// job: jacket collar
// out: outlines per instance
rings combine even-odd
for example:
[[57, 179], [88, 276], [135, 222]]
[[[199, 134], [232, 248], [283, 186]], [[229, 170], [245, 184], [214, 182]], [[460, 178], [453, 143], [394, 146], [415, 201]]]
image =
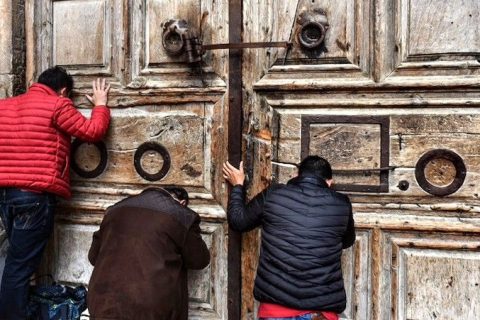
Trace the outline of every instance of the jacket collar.
[[287, 185], [288, 184], [298, 185], [304, 187], [319, 188], [328, 188], [328, 185], [324, 179], [314, 175], [305, 174], [307, 175], [304, 175], [295, 177], [288, 181]]
[[39, 83], [35, 83], [29, 88], [29, 92], [41, 93], [54, 96], [58, 96], [57, 92], [54, 91], [54, 90], [47, 86], [43, 84]]

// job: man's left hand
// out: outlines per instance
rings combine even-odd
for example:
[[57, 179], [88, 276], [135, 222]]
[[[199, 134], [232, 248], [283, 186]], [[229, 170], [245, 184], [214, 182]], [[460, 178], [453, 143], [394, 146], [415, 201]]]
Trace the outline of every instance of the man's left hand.
[[227, 161], [227, 162], [224, 163], [223, 168], [223, 177], [230, 183], [234, 186], [237, 185], [243, 185], [245, 180], [245, 176], [243, 166], [243, 162], [244, 161], [240, 162], [239, 169], [236, 168]]

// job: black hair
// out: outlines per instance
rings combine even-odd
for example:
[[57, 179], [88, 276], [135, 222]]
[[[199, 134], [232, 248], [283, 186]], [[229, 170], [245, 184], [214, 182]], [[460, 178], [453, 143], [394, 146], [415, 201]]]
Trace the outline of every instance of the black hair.
[[59, 66], [54, 66], [43, 71], [40, 75], [37, 82], [43, 84], [58, 92], [63, 88], [66, 88], [68, 95], [72, 91], [73, 87], [73, 79], [71, 75], [69, 75], [67, 71], [63, 68]]
[[189, 201], [189, 197], [188, 193], [184, 188], [180, 187], [174, 187], [168, 186], [163, 188], [165, 190], [173, 197], [179, 201], [185, 201], [185, 206], [188, 206]]
[[326, 180], [332, 179], [332, 169], [330, 163], [325, 159], [318, 156], [314, 155], [312, 156], [308, 156], [302, 161], [298, 167], [299, 174], [300, 176], [308, 174], [314, 175]]

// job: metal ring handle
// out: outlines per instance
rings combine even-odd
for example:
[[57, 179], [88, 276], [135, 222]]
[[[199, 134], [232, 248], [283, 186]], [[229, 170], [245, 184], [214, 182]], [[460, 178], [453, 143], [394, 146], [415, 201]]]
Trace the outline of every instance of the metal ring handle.
[[[175, 27], [174, 26], [173, 31], [171, 27], [166, 31], [163, 34], [162, 39], [162, 43], [164, 48], [167, 52], [168, 54], [176, 56], [181, 54], [184, 50], [185, 42], [183, 36], [178, 32], [177, 31]], [[180, 44], [175, 44], [170, 40], [174, 38], [172, 37], [177, 37], [178, 39]]]
[[[437, 150], [432, 150], [424, 154], [418, 161], [415, 168], [415, 176], [420, 187], [425, 191], [436, 196], [445, 196], [456, 192], [463, 184], [465, 180], [467, 170], [462, 158], [453, 151], [444, 149], [435, 149]], [[439, 159], [441, 158], [446, 159], [452, 162], [455, 168], [455, 178], [448, 186], [440, 187], [434, 185], [428, 181], [425, 175], [425, 168], [429, 162], [435, 159]]]
[[75, 139], [72, 143], [71, 150], [71, 167], [74, 172], [78, 175], [84, 178], [94, 178], [100, 175], [105, 170], [107, 163], [108, 155], [105, 143], [103, 141], [99, 141], [94, 143], [89, 143], [94, 145], [98, 150], [100, 154], [100, 161], [98, 165], [92, 170], [88, 171], [81, 168], [78, 165], [75, 161], [75, 155], [79, 147], [85, 143], [88, 143], [79, 139]]
[[[165, 177], [169, 170], [171, 166], [171, 159], [169, 154], [166, 148], [158, 143], [154, 142], [145, 142], [137, 149], [134, 155], [134, 165], [137, 172], [141, 177], [149, 181], [157, 181]], [[156, 151], [162, 156], [163, 160], [163, 164], [161, 169], [157, 173], [151, 174], [144, 170], [141, 164], [141, 159], [144, 154], [149, 151]]]
[[[326, 30], [324, 25], [315, 21], [308, 21], [301, 26], [300, 31], [298, 34], [298, 39], [300, 43], [304, 48], [311, 49], [316, 48], [321, 45], [325, 38]], [[309, 37], [308, 38], [307, 32], [312, 28], [318, 29], [320, 35], [317, 39], [313, 39]]]

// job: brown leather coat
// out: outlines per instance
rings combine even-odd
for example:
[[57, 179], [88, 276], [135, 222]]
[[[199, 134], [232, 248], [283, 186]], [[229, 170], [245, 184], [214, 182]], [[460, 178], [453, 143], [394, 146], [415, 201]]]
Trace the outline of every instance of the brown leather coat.
[[89, 259], [94, 268], [89, 284], [88, 301], [89, 312], [94, 319], [187, 320], [188, 313], [187, 269], [201, 269], [209, 265], [210, 257], [208, 249], [200, 234], [200, 219], [197, 213], [181, 205], [162, 189], [154, 190], [149, 189], [139, 195], [128, 198], [109, 208], [103, 220], [99, 231], [95, 232], [89, 254]]

